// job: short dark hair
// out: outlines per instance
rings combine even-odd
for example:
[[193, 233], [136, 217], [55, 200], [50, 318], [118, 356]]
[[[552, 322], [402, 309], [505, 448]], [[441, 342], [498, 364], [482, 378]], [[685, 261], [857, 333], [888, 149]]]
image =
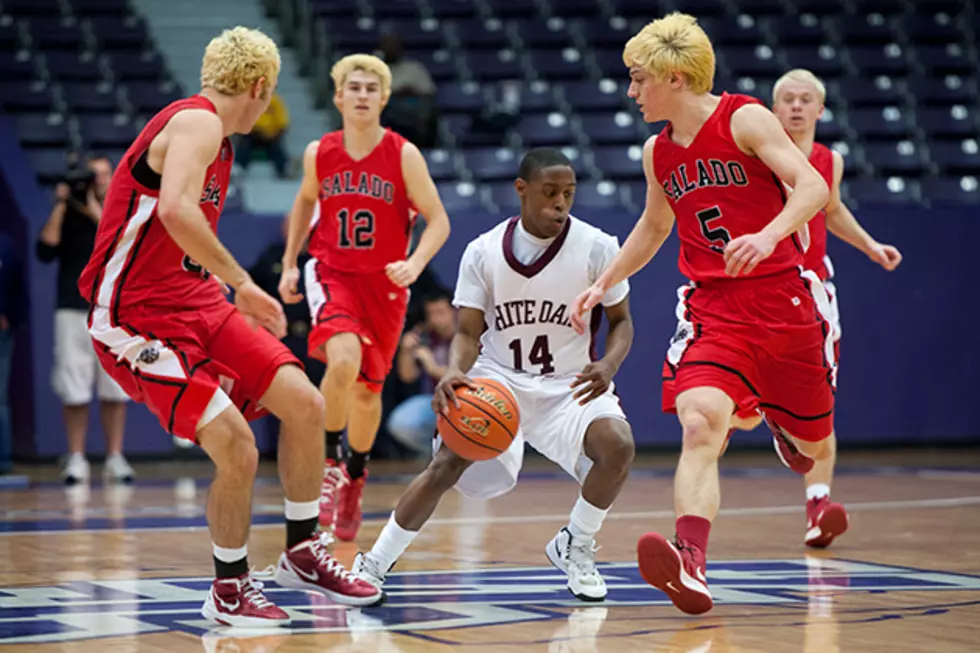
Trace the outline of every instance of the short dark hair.
[[572, 167], [571, 160], [559, 150], [554, 148], [544, 147], [532, 149], [526, 153], [521, 162], [518, 173], [518, 178], [528, 181], [542, 169], [554, 166], [565, 166]]
[[422, 297], [422, 305], [425, 306], [429, 304], [445, 301], [452, 304], [452, 295], [449, 290], [440, 287], [432, 290]]

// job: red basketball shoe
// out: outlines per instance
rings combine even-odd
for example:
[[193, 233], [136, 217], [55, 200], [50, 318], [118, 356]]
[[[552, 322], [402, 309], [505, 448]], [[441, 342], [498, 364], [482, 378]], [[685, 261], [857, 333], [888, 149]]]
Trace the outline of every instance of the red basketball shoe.
[[369, 473], [365, 468], [363, 475], [356, 480], [352, 480], [344, 467], [343, 473], [345, 481], [340, 488], [338, 500], [337, 516], [334, 531], [337, 538], [342, 541], [348, 542], [353, 541], [356, 537], [362, 522], [362, 511], [361, 507], [364, 487]]
[[777, 455], [784, 465], [793, 471], [803, 475], [811, 471], [814, 465], [814, 460], [801, 452], [799, 450], [789, 437], [785, 435], [780, 427], [767, 419], [765, 423], [769, 426], [773, 436], [774, 447]]
[[212, 584], [207, 598], [202, 607], [201, 614], [207, 619], [227, 626], [250, 627], [276, 626], [289, 624], [290, 620], [289, 616], [265, 597], [262, 591], [264, 585], [247, 573], [237, 578], [216, 579]]
[[342, 467], [338, 462], [328, 458], [325, 463], [319, 508], [319, 523], [322, 530], [327, 531], [334, 529], [337, 516], [338, 496], [343, 485], [348, 481]]
[[831, 502], [828, 496], [825, 496], [807, 501], [806, 507], [807, 517], [807, 529], [805, 537], [805, 544], [810, 547], [817, 548], [827, 548], [835, 538], [846, 532], [848, 525], [848, 515], [842, 504]]
[[640, 538], [637, 546], [638, 566], [644, 580], [667, 595], [678, 609], [688, 614], [702, 614], [713, 608], [713, 602], [704, 572], [705, 562], [703, 553], [695, 549], [687, 547], [678, 540], [675, 545], [659, 534], [647, 533]]
[[276, 583], [282, 587], [313, 591], [323, 595], [338, 603], [353, 606], [367, 606], [379, 603], [382, 598], [381, 590], [367, 582], [351, 576], [345, 567], [330, 555], [318, 537], [313, 537], [284, 552], [280, 557], [274, 575]]

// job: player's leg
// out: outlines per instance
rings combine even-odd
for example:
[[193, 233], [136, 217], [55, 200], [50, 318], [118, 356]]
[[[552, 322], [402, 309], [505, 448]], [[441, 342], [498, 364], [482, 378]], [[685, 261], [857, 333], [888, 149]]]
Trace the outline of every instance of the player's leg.
[[380, 589], [387, 573], [415, 538], [423, 525], [432, 515], [443, 495], [457, 483], [472, 463], [458, 456], [446, 446], [440, 446], [424, 471], [412, 481], [397, 503], [395, 509], [368, 553], [358, 553], [351, 572], [357, 577], [367, 581]]
[[84, 482], [90, 478], [90, 466], [86, 456], [86, 443], [89, 418], [89, 406], [93, 398], [96, 364], [93, 358], [94, 353], [88, 334], [85, 311], [70, 309], [58, 309], [55, 313], [53, 387], [61, 401], [68, 448], [67, 456], [61, 472], [62, 479], [68, 484]]
[[96, 387], [100, 402], [100, 419], [106, 443], [106, 458], [104, 470], [104, 478], [110, 481], [130, 483], [136, 473], [126, 460], [123, 453], [123, 445], [128, 397], [121, 387], [99, 366], [93, 352], [93, 365], [96, 369]]

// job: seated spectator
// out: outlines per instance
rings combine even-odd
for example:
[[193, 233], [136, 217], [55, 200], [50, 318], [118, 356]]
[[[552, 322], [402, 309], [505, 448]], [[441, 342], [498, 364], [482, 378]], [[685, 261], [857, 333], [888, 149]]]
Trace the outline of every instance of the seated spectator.
[[436, 417], [431, 406], [433, 389], [445, 372], [448, 361], [450, 344], [456, 329], [456, 314], [448, 291], [442, 290], [423, 298], [424, 322], [403, 335], [396, 361], [396, 369], [399, 381], [406, 384], [421, 382], [421, 393], [406, 399], [393, 410], [387, 422], [387, 429], [398, 442], [419, 453], [431, 452], [431, 444], [436, 425]]
[[284, 179], [288, 178], [288, 157], [284, 149], [283, 140], [286, 131], [289, 125], [289, 113], [279, 93], [274, 93], [267, 109], [259, 118], [251, 132], [240, 139], [236, 147], [235, 160], [245, 171], [249, 167], [255, 150], [263, 150], [274, 167], [279, 178]]
[[418, 61], [403, 58], [403, 48], [400, 38], [391, 32], [383, 36], [379, 46], [385, 62], [391, 70], [391, 95], [383, 111], [382, 118], [383, 123], [421, 148], [434, 147], [436, 143], [437, 122], [435, 108], [435, 99], [436, 87], [427, 69]]

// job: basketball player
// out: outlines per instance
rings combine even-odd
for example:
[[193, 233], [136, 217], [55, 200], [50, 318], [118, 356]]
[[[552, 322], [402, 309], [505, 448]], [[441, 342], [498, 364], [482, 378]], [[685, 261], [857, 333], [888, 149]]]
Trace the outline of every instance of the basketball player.
[[[804, 255], [804, 268], [813, 271], [822, 281], [830, 301], [830, 319], [836, 348], [839, 344], [841, 331], [836, 289], [832, 281], [833, 268], [826, 252], [827, 230], [866, 254], [887, 271], [894, 271], [901, 261], [901, 254], [895, 247], [877, 242], [862, 227], [840, 199], [840, 185], [844, 168], [843, 157], [815, 141], [816, 124], [823, 112], [826, 93], [824, 83], [809, 70], [795, 69], [784, 74], [773, 87], [773, 110], [783, 127], [830, 187], [830, 201], [808, 224], [810, 244]], [[830, 501], [829, 496], [836, 456], [836, 436], [832, 432], [827, 441], [830, 454], [826, 459], [816, 461], [812, 470], [805, 475], [807, 524], [805, 545], [817, 548], [825, 548], [848, 528], [848, 517], [843, 505]]]
[[[453, 388], [472, 383], [469, 377], [486, 377], [503, 382], [515, 395], [522, 421], [510, 448], [493, 460], [471, 463], [438, 443], [432, 462], [409, 486], [370, 552], [356, 556], [353, 569], [358, 577], [381, 587], [387, 572], [429, 519], [444, 493], [455, 485], [463, 494], [480, 499], [501, 496], [514, 486], [521, 468], [525, 440], [582, 484], [581, 493], [572, 510], [568, 526], [562, 527], [544, 550], [550, 561], [567, 574], [569, 591], [583, 601], [602, 601], [607, 588], [594, 563], [594, 538], [626, 479], [634, 451], [632, 433], [613, 390], [612, 379], [631, 347], [633, 332], [626, 281], [613, 285], [599, 300], [610, 323], [603, 359], [592, 359], [593, 333], [577, 334], [571, 327], [568, 307], [577, 294], [595, 281], [619, 249], [615, 238], [570, 215], [577, 180], [569, 160], [556, 149], [532, 149], [522, 160], [515, 186], [521, 202], [521, 215], [504, 221], [469, 244], [463, 255], [454, 301], [459, 310], [457, 332], [452, 341], [448, 369], [434, 391], [433, 408], [439, 414], [450, 400], [458, 404]], [[603, 315], [597, 308], [590, 323], [596, 331]]]
[[[237, 26], [210, 41], [203, 59], [200, 94], [170, 104], [151, 119], [127, 151], [109, 187], [93, 253], [79, 280], [79, 290], [91, 303], [89, 327], [100, 362], [132, 399], [145, 404], [170, 434], [198, 443], [216, 464], [207, 507], [216, 575], [201, 613], [207, 618], [233, 627], [287, 624], [289, 616], [263, 596], [261, 585], [250, 577], [246, 545], [249, 531], [252, 489], [258, 461], [255, 439], [246, 421], [267, 409], [284, 422], [278, 462], [285, 495], [286, 550], [280, 557], [275, 579], [283, 586], [312, 590], [353, 606], [377, 601], [377, 589], [352, 577], [332, 558], [316, 536], [322, 443], [323, 400], [279, 338], [286, 333], [282, 305], [261, 290], [216, 238], [216, 227], [226, 196], [233, 157], [230, 134], [248, 133], [268, 104], [278, 78], [280, 59], [276, 45], [263, 33]], [[235, 290], [235, 306], [223, 297], [222, 283]]]
[[[307, 147], [304, 157], [304, 178], [294, 204], [279, 290], [285, 303], [299, 302], [297, 257], [308, 231], [315, 206], [319, 200], [320, 217], [310, 236], [309, 250], [313, 258], [306, 264], [306, 292], [313, 324], [308, 340], [310, 355], [329, 363], [320, 387], [326, 402], [326, 462], [320, 503], [320, 524], [344, 541], [354, 540], [361, 524], [361, 499], [367, 475], [365, 465], [381, 422], [381, 390], [392, 365], [403, 328], [409, 295], [408, 289], [449, 236], [449, 220], [420, 150], [397, 134], [380, 126], [380, 114], [390, 96], [391, 74], [387, 65], [375, 56], [357, 54], [341, 58], [330, 72], [336, 88], [334, 100], [343, 117], [343, 129], [327, 134]], [[415, 211], [423, 215], [428, 223], [413, 254], [406, 259]], [[346, 426], [350, 455], [344, 465], [340, 437]]]
[[[691, 15], [675, 13], [647, 25], [626, 44], [623, 57], [631, 78], [628, 95], [636, 100], [646, 122], [669, 121], [662, 133], [647, 140], [642, 160], [649, 187], [644, 211], [618, 256], [590, 289], [578, 297], [573, 305], [576, 327], [585, 329], [581, 314], [595, 306], [608, 290], [646, 265], [668, 236], [677, 217], [681, 246], [679, 268], [692, 282], [679, 291], [678, 328], [668, 351], [663, 376], [663, 407], [677, 413], [683, 432], [682, 450], [675, 478], [676, 537], [674, 543], [653, 532], [642, 537], [638, 545], [639, 567], [646, 580], [666, 593], [681, 611], [701, 614], [713, 606], [704, 572], [709, 531], [720, 502], [717, 462], [731, 428], [755, 428], [764, 412], [784, 462], [800, 474], [810, 470], [814, 460], [829, 457], [836, 367], [825, 292], [813, 272], [801, 272], [802, 252], [796, 233], [828, 200], [830, 190], [764, 105], [744, 95], [710, 95], [716, 63], [711, 43]], [[784, 182], [795, 189], [787, 200]]]

